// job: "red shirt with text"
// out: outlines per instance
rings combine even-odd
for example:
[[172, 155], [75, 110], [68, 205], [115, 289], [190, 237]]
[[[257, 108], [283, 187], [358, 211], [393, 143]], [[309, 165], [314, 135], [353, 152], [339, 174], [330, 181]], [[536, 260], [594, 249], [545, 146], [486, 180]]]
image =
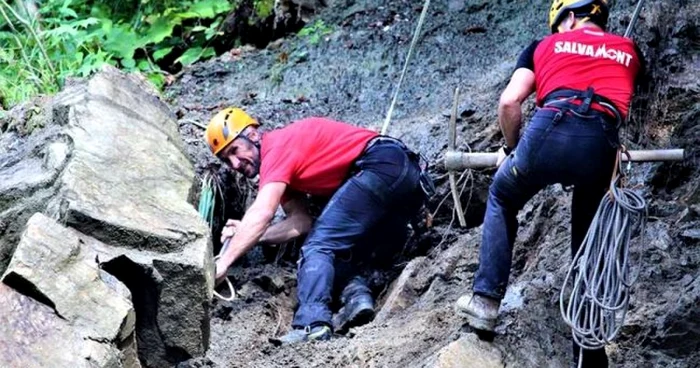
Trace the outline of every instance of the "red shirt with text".
[[[584, 91], [591, 86], [597, 94], [603, 96], [612, 101], [624, 118], [627, 114], [634, 89], [635, 80], [642, 64], [637, 48], [631, 40], [614, 34], [584, 28], [577, 30], [554, 34], [546, 37], [537, 44], [532, 57], [532, 64], [535, 75], [537, 104], [541, 105], [548, 94], [558, 89], [572, 89]], [[602, 107], [593, 104], [593, 108], [604, 111]]]

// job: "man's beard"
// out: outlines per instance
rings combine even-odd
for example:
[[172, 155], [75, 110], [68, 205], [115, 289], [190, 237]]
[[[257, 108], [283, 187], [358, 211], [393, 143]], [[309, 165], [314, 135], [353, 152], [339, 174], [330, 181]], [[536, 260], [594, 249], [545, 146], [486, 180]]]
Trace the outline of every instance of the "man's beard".
[[247, 164], [246, 169], [243, 173], [248, 179], [252, 179], [256, 177], [258, 175], [259, 171], [259, 170], [257, 167], [248, 165]]
[[259, 173], [259, 168], [260, 166], [259, 161], [259, 157], [256, 161], [251, 161], [245, 160], [245, 165], [244, 169], [240, 172], [249, 179], [252, 179], [256, 177]]

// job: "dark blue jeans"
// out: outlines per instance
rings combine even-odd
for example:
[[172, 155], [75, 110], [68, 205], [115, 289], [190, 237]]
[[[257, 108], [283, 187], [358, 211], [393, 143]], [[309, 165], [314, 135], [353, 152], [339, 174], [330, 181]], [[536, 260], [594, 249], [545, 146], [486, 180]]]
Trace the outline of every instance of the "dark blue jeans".
[[[382, 141], [365, 150], [355, 164], [356, 172], [334, 194], [315, 223], [302, 247], [298, 269], [298, 295], [299, 305], [292, 323], [295, 328], [325, 324], [331, 327], [332, 315], [330, 305], [334, 285], [339, 277], [350, 281], [354, 289], [361, 290], [362, 279], [355, 277], [347, 266], [355, 259], [375, 250], [367, 246], [380, 247], [388, 245], [375, 243], [369, 238], [371, 234], [394, 234], [399, 238], [405, 237], [408, 222], [421, 206], [423, 197], [419, 182], [420, 170], [417, 162], [410, 158], [404, 146], [397, 143]], [[343, 272], [336, 274], [342, 268]]]
[[[490, 188], [483, 228], [482, 242], [480, 250], [480, 264], [474, 280], [474, 293], [500, 300], [504, 295], [508, 282], [512, 259], [512, 250], [517, 231], [517, 213], [535, 194], [548, 185], [558, 183], [567, 186], [574, 185], [571, 212], [571, 250], [573, 258], [583, 240], [599, 204], [609, 185], [614, 165], [618, 139], [616, 125], [600, 113], [590, 112], [582, 115], [571, 111], [558, 115], [559, 109], [544, 108], [537, 111], [522, 136], [516, 149], [504, 162], [498, 170]], [[598, 367], [607, 365], [604, 349], [586, 352], [584, 359], [587, 365]]]

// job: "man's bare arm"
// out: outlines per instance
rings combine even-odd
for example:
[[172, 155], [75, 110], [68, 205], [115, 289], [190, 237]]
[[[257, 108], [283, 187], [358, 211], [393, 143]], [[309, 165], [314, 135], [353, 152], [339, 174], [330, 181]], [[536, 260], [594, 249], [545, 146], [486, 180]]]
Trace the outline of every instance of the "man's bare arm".
[[514, 73], [508, 85], [502, 94], [499, 102], [498, 115], [499, 124], [507, 145], [510, 148], [514, 148], [518, 143], [521, 125], [522, 114], [521, 107], [524, 100], [535, 91], [535, 76], [533, 72], [526, 68], [519, 68]]
[[260, 190], [254, 202], [242, 218], [241, 223], [224, 254], [219, 261], [226, 268], [227, 268], [256, 244], [265, 232], [276, 211], [287, 185], [284, 183], [279, 183], [275, 182], [264, 185]]
[[308, 233], [312, 225], [312, 220], [302, 199], [298, 198], [292, 198], [283, 205], [287, 217], [282, 221], [269, 227], [261, 238], [260, 242], [271, 244], [277, 244], [287, 242], [295, 238]]

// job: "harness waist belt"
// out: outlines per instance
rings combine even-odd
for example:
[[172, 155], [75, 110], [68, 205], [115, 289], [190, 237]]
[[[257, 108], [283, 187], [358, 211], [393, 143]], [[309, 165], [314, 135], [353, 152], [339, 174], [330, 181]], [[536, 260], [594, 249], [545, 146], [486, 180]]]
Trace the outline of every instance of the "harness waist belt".
[[588, 112], [590, 107], [594, 102], [609, 112], [610, 117], [615, 118], [618, 126], [622, 123], [622, 117], [619, 111], [611, 100], [601, 95], [595, 94], [593, 88], [589, 88], [585, 91], [570, 89], [559, 89], [552, 92], [544, 98], [543, 107], [558, 107], [556, 103], [565, 102], [569, 102], [577, 100], [583, 101], [578, 112], [583, 113]]

